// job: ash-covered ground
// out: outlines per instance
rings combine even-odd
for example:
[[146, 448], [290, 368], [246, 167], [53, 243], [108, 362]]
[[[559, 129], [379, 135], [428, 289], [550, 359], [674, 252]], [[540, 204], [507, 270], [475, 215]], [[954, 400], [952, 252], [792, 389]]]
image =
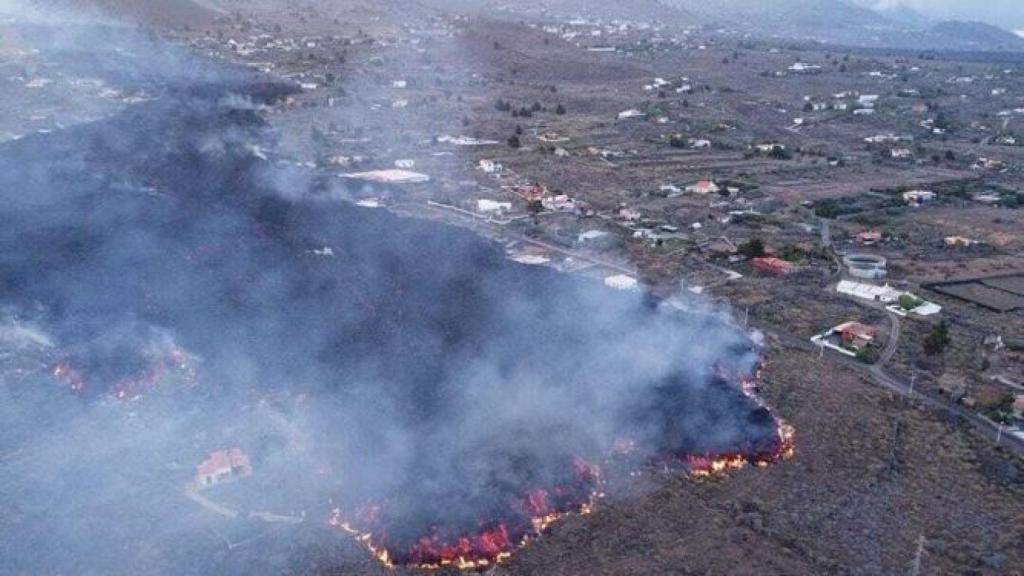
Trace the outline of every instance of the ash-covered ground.
[[[289, 566], [288, 542], [342, 538], [326, 528], [331, 506], [354, 509], [374, 501], [388, 505], [391, 543], [400, 551], [435, 527], [455, 537], [507, 516], [509, 503], [535, 488], [565, 484], [575, 456], [597, 461], [618, 441], [633, 441], [642, 453], [716, 454], [770, 449], [778, 424], [739, 388], [735, 379], [754, 370], [759, 354], [749, 335], [711, 310], [680, 312], [638, 292], [618, 293], [592, 282], [506, 261], [501, 248], [471, 233], [345, 203], [346, 187], [270, 161], [277, 141], [262, 114], [292, 91], [291, 85], [205, 63], [127, 30], [76, 24], [56, 28], [35, 24], [17, 28], [60, 75], [89, 74], [124, 90], [144, 90], [148, 97], [102, 120], [17, 139], [0, 146], [0, 286], [4, 313], [0, 459], [0, 573], [168, 574], [280, 573]], [[212, 497], [239, 513], [234, 519], [212, 513], [184, 497], [196, 465], [212, 451], [238, 446], [253, 458], [254, 476], [216, 489]], [[267, 518], [298, 518], [296, 525]]]

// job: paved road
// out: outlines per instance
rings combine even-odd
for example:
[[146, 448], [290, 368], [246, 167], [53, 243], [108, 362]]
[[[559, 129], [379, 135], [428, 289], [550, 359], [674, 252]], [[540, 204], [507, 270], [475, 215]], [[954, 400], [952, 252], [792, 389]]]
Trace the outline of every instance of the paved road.
[[883, 366], [889, 363], [897, 351], [901, 334], [901, 320], [900, 316], [888, 310], [886, 310], [890, 323], [890, 335], [885, 348], [881, 354], [879, 360], [876, 365]]

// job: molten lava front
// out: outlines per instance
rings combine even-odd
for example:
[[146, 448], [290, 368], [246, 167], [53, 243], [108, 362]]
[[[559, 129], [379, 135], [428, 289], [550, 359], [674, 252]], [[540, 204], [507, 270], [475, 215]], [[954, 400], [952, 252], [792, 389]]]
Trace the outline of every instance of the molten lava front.
[[451, 567], [468, 570], [485, 568], [506, 560], [517, 550], [569, 513], [586, 514], [591, 511], [595, 500], [600, 494], [601, 475], [598, 467], [576, 456], [571, 462], [572, 478], [567, 484], [532, 489], [517, 499], [510, 500], [496, 518], [480, 519], [474, 531], [462, 531], [433, 524], [413, 542], [403, 542], [393, 537], [390, 524], [401, 519], [391, 517], [387, 506], [380, 504], [365, 505], [355, 512], [351, 520], [347, 520], [340, 507], [333, 510], [328, 524], [335, 528], [353, 535], [387, 566], [409, 565], [424, 569]]
[[[458, 529], [438, 519], [413, 537], [395, 537], [407, 520], [388, 500], [359, 506], [348, 514], [339, 506], [332, 509], [329, 526], [353, 536], [387, 567], [410, 566], [422, 569], [458, 568], [464, 570], [481, 570], [504, 562], [560, 520], [571, 514], [589, 514], [603, 495], [602, 468], [579, 457], [572, 457], [569, 481], [560, 484], [528, 489], [517, 497], [509, 499], [489, 517], [479, 518], [472, 529]], [[677, 470], [696, 478], [722, 476], [750, 465], [762, 467], [791, 458], [794, 453], [794, 428], [770, 415], [759, 395], [755, 377], [737, 377], [737, 390], [756, 407], [747, 418], [756, 425], [771, 424], [771, 433], [746, 438], [733, 449], [723, 450], [650, 452], [649, 448], [641, 448], [635, 440], [617, 440], [605, 455], [606, 466], [637, 468], [630, 475], [636, 475], [647, 469]]]

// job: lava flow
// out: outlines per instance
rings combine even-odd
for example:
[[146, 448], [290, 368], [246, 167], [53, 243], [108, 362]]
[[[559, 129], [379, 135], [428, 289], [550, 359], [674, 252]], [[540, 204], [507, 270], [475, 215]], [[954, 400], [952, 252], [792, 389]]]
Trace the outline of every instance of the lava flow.
[[333, 509], [329, 522], [332, 527], [353, 535], [378, 559], [387, 566], [410, 565], [422, 569], [458, 568], [464, 570], [484, 569], [504, 561], [559, 520], [570, 514], [589, 514], [596, 499], [600, 496], [601, 474], [597, 466], [577, 457], [572, 459], [572, 479], [568, 484], [530, 490], [520, 498], [507, 504], [500, 519], [480, 520], [477, 531], [461, 533], [435, 525], [409, 545], [396, 542], [388, 532], [389, 519], [387, 507], [379, 504], [367, 505], [358, 510], [351, 520], [347, 520], [340, 508]]
[[[409, 566], [425, 569], [454, 568], [466, 570], [481, 570], [502, 562], [568, 514], [590, 514], [602, 488], [601, 468], [581, 458], [573, 457], [570, 474], [563, 474], [566, 481], [549, 486], [521, 490], [497, 508], [488, 508], [490, 516], [478, 519], [470, 528], [455, 528], [444, 519], [435, 517], [427, 524], [408, 521], [421, 515], [408, 513], [408, 507], [384, 500], [357, 508], [349, 515], [339, 506], [332, 510], [329, 525], [352, 536], [388, 567]], [[654, 436], [643, 439], [619, 439], [607, 452], [606, 465], [631, 471], [631, 477], [653, 469], [677, 470], [697, 478], [717, 477], [750, 465], [761, 467], [792, 457], [794, 450], [794, 428], [773, 416], [759, 395], [759, 372], [732, 374], [718, 368], [712, 386], [733, 390], [737, 397], [745, 399], [748, 412], [744, 418], [747, 433], [728, 446], [713, 440], [689, 437], [671, 416], [686, 399], [685, 395], [674, 396], [668, 401], [643, 406], [640, 414], [653, 423]], [[666, 387], [669, 392], [683, 389]]]
[[[157, 351], [150, 350], [143, 353], [132, 353], [128, 359], [115, 363], [118, 372], [116, 377], [110, 379], [110, 374], [103, 374], [92, 379], [100, 382], [112, 380], [106, 392], [118, 400], [132, 400], [151, 390], [158, 388], [162, 382], [173, 376], [189, 387], [196, 385], [199, 377], [196, 357], [177, 345], [171, 344]], [[106, 363], [109, 359], [90, 359], [84, 362], [65, 358], [55, 364], [50, 371], [51, 375], [74, 394], [84, 394], [88, 391], [89, 373], [83, 366], [100, 365]]]

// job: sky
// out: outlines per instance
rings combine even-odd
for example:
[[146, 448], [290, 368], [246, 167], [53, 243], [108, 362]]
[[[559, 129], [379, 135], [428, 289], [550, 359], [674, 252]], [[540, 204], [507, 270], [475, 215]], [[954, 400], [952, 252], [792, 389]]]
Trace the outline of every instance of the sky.
[[930, 18], [940, 19], [979, 20], [1005, 28], [1016, 30], [1024, 29], [1024, 1], [1020, 0], [879, 0], [875, 2], [869, 2], [886, 8], [903, 7], [909, 7]]

